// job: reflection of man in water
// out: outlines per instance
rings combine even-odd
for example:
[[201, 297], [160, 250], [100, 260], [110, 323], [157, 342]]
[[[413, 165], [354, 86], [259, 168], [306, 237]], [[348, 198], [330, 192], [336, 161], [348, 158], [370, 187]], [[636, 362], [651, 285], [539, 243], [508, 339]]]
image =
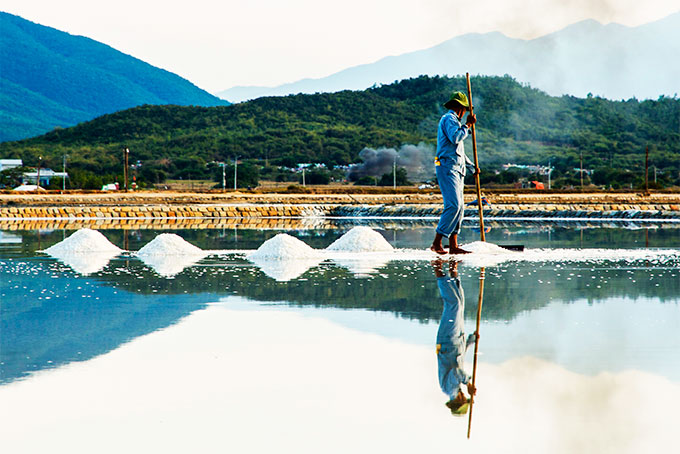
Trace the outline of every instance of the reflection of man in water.
[[437, 349], [439, 382], [442, 390], [450, 399], [446, 404], [454, 415], [465, 415], [469, 407], [469, 398], [463, 390], [464, 384], [470, 396], [475, 394], [470, 375], [463, 370], [465, 351], [475, 340], [475, 335], [471, 333], [466, 342], [464, 332], [464, 294], [457, 271], [458, 261], [449, 261], [449, 276], [447, 277], [443, 270], [443, 260], [432, 262], [443, 303], [443, 311], [437, 335]]

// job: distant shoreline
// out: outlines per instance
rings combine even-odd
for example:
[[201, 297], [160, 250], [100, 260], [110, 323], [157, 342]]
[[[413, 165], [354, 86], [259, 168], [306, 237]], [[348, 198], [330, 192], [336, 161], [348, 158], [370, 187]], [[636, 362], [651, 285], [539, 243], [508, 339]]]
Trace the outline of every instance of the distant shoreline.
[[[0, 229], [30, 229], [32, 224], [46, 221], [103, 228], [122, 225], [126, 228], [153, 228], [168, 224], [182, 225], [186, 228], [213, 228], [226, 225], [258, 228], [280, 224], [282, 220], [296, 220], [281, 225], [308, 225], [313, 219], [437, 219], [443, 206], [439, 193], [365, 194], [293, 194], [223, 193], [139, 192], [99, 193], [68, 193], [0, 194]], [[680, 193], [654, 193], [647, 196], [640, 193], [488, 193], [484, 193], [489, 203], [484, 208], [484, 218], [500, 220], [549, 221], [680, 222]], [[472, 203], [466, 207], [465, 218], [476, 218], [478, 214], [477, 204]], [[465, 194], [465, 201], [474, 202], [475, 194]]]
[[[221, 192], [217, 191], [199, 192], [157, 191], [106, 192], [96, 191], [67, 191], [63, 194], [58, 191], [51, 191], [28, 193], [0, 192], [0, 208], [24, 207], [133, 206], [157, 205], [161, 206], [241, 204], [272, 205], [282, 204], [291, 205], [324, 204], [355, 205], [426, 204], [439, 204], [443, 201], [437, 189], [426, 192], [398, 188], [396, 193], [386, 189], [380, 192], [349, 192], [315, 188], [303, 193], [260, 193], [255, 191], [241, 192]], [[547, 208], [551, 205], [583, 205], [587, 206], [610, 205], [633, 205], [638, 206], [669, 205], [669, 210], [673, 211], [670, 205], [680, 205], [680, 192], [655, 192], [645, 195], [642, 191], [630, 192], [558, 192], [526, 190], [522, 191], [483, 191], [483, 194], [492, 205], [533, 205], [535, 209]], [[476, 195], [471, 191], [465, 193], [465, 202], [476, 200]]]

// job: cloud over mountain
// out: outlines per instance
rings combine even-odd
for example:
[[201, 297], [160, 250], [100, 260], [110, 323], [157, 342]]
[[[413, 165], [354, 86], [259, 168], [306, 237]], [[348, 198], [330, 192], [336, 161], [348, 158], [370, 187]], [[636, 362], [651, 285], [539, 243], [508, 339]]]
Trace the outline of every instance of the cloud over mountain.
[[384, 58], [374, 63], [353, 67], [320, 79], [306, 79], [276, 87], [235, 87], [217, 94], [221, 97], [236, 102], [263, 96], [279, 96], [296, 93], [333, 92], [348, 89], [358, 90], [420, 75], [459, 75], [468, 72], [474, 75], [510, 75], [520, 82], [529, 84], [554, 96], [566, 94], [583, 97], [590, 93], [611, 99], [655, 99], [662, 95], [672, 96], [680, 91], [680, 12], [655, 22], [637, 27], [627, 27], [616, 24], [603, 25], [593, 20], [579, 22], [557, 32], [530, 40], [513, 39], [497, 32], [482, 34], [468, 34], [459, 36], [428, 49]]

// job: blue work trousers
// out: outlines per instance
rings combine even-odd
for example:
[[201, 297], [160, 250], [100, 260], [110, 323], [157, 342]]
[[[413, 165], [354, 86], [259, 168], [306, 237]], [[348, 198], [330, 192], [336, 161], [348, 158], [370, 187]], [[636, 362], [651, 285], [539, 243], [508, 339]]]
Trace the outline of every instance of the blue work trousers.
[[465, 296], [459, 278], [450, 278], [442, 277], [437, 279], [438, 288], [444, 304], [442, 315], [436, 339], [437, 345], [438, 371], [439, 380], [442, 391], [452, 399], [456, 396], [460, 385], [468, 383], [470, 378], [463, 368], [464, 357], [467, 347], [464, 334], [464, 312]]
[[464, 175], [458, 170], [453, 168], [454, 161], [449, 158], [440, 158], [440, 165], [435, 166], [436, 174], [441, 193], [443, 197], [444, 207], [437, 227], [436, 232], [448, 238], [452, 234], [458, 234], [460, 231], [464, 214], [463, 192], [464, 188]]

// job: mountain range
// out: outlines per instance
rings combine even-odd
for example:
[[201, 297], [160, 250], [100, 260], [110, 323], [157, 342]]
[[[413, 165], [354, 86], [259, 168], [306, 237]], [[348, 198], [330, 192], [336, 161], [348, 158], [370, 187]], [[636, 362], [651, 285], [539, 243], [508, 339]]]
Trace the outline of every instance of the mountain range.
[[146, 104], [166, 104], [207, 106], [228, 105], [229, 103], [210, 94], [177, 75], [149, 64], [89, 38], [71, 35], [53, 28], [40, 25], [11, 14], [0, 12], [0, 141], [15, 140], [42, 134], [58, 127], [67, 127], [109, 113]]
[[274, 87], [234, 87], [216, 94], [221, 98], [236, 102], [267, 96], [279, 96], [301, 93], [334, 92], [347, 89], [362, 90], [377, 84], [384, 84], [421, 75], [460, 75], [468, 72], [473, 75], [510, 75], [517, 80], [554, 96], [569, 95], [585, 98], [589, 93], [609, 99], [655, 99], [662, 95], [673, 96], [680, 92], [680, 11], [658, 21], [636, 27], [628, 27], [617, 24], [603, 25], [591, 19], [579, 22], [554, 33], [530, 40], [512, 39], [498, 32], [461, 35], [428, 49], [384, 58], [374, 63], [349, 68], [324, 78], [303, 80]]

